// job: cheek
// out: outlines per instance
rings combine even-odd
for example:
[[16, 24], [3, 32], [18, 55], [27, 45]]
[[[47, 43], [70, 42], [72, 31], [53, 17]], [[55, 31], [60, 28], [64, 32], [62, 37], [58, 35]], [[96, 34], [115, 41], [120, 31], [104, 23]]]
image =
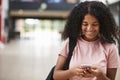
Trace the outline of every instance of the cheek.
[[85, 26], [84, 28], [83, 26], [81, 30], [83, 34], [84, 34], [86, 30]]
[[99, 33], [99, 27], [95, 29], [97, 33], [98, 32]]

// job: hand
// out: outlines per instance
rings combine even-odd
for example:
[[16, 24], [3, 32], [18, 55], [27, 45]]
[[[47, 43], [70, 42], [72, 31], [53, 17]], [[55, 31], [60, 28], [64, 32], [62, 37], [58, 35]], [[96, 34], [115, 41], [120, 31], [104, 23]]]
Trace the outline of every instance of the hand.
[[92, 77], [94, 77], [93, 73], [92, 75], [91, 67], [89, 66], [84, 66], [80, 67], [83, 69], [83, 77], [87, 78]]
[[95, 76], [97, 77], [102, 75], [100, 74], [103, 74], [102, 70], [101, 70], [97, 67], [91, 67], [91, 68], [90, 72]]
[[80, 67], [75, 67], [70, 69], [70, 74], [72, 74], [72, 76], [76, 76], [83, 77], [84, 75], [83, 71], [84, 73], [84, 69], [83, 69]]

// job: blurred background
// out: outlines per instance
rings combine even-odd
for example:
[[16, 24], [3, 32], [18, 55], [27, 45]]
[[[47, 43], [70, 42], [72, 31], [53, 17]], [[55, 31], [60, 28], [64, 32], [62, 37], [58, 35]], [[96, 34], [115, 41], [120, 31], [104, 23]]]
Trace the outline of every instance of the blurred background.
[[[45, 80], [50, 70], [55, 63], [56, 63], [60, 47], [62, 42], [61, 39], [61, 32], [63, 31], [66, 20], [67, 17], [71, 9], [77, 4], [81, 2], [87, 0], [0, 0], [0, 80]], [[113, 14], [118, 27], [120, 27], [120, 0], [98, 0], [104, 2], [110, 9]], [[117, 73], [116, 80], [120, 80], [120, 69], [119, 69]]]

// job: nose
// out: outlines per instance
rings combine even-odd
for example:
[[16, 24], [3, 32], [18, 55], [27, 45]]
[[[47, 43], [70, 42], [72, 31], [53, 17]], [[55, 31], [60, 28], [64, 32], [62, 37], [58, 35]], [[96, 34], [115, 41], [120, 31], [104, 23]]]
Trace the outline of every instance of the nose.
[[87, 29], [88, 31], [92, 31], [93, 29], [94, 28], [90, 25], [88, 25]]

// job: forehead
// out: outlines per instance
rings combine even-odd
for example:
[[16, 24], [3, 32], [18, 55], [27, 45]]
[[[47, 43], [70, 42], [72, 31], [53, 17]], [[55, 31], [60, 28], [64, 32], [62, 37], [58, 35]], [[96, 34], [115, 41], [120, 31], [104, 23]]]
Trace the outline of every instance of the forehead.
[[83, 22], [98, 22], [98, 20], [93, 16], [89, 14], [88, 14], [84, 16]]

